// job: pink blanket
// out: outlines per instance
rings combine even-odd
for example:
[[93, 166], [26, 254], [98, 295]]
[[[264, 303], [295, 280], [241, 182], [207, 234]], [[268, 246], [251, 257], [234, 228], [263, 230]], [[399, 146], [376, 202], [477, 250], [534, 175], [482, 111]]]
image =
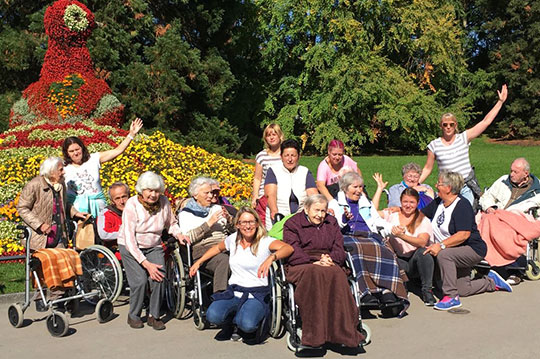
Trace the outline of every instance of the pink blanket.
[[489, 214], [483, 213], [478, 226], [482, 239], [486, 242], [488, 250], [485, 259], [491, 266], [503, 266], [514, 262], [520, 256], [526, 252], [527, 242], [535, 238], [540, 237], [540, 221], [534, 219], [530, 216], [523, 213], [505, 210], [497, 210], [493, 213]]

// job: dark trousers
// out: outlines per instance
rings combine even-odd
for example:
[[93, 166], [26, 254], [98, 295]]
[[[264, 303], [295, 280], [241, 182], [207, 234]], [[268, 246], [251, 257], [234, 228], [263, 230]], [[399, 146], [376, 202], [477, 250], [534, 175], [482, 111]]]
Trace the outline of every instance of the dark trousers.
[[[147, 287], [149, 284], [150, 292], [149, 314], [156, 319], [160, 318], [160, 309], [163, 297], [163, 282], [159, 282], [152, 280], [149, 276], [147, 271], [136, 260], [123, 245], [119, 245], [119, 249], [122, 257], [122, 261], [130, 288], [130, 303], [129, 316], [135, 320], [140, 320], [143, 305]], [[147, 260], [152, 263], [160, 265], [165, 269], [164, 253], [163, 249], [160, 245], [155, 247], [147, 249], [141, 249]]]
[[[229, 269], [229, 255], [226, 253], [220, 253], [206, 262], [202, 267], [203, 268], [213, 273], [213, 291], [214, 293], [226, 290], [227, 289], [230, 270]], [[201, 246], [202, 245], [195, 245], [193, 248], [193, 259], [196, 260], [203, 256], [206, 251], [217, 244], [215, 243]]]
[[429, 254], [424, 255], [425, 248], [418, 248], [411, 257], [406, 258], [404, 257], [396, 257], [400, 268], [405, 271], [409, 278], [420, 278], [421, 281], [422, 291], [430, 291], [433, 285], [434, 263], [433, 257]]

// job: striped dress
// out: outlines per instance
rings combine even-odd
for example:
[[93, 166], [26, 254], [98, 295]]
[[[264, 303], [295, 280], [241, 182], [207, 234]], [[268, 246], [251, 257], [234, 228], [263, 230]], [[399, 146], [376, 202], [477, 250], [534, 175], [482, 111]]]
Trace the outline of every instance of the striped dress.
[[443, 144], [441, 138], [437, 138], [429, 143], [428, 148], [435, 156], [438, 165], [439, 171], [446, 170], [459, 173], [466, 179], [472, 170], [469, 154], [469, 148], [470, 144], [468, 141], [466, 131], [457, 134], [452, 144], [448, 145]]

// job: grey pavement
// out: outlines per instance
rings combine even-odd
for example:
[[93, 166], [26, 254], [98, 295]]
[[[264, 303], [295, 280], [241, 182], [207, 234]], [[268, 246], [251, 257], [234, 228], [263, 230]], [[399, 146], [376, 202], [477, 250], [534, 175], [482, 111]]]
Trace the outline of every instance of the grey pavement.
[[[412, 294], [409, 315], [401, 319], [390, 319], [374, 318], [365, 320], [373, 332], [372, 343], [365, 347], [365, 353], [356, 355], [361, 358], [536, 358], [540, 358], [540, 331], [537, 325], [540, 321], [540, 283], [527, 281], [514, 288], [514, 293], [488, 293], [468, 298], [462, 298], [463, 306], [469, 314], [454, 314], [436, 311], [423, 305], [420, 299]], [[25, 317], [34, 321], [26, 320], [24, 328], [14, 329], [9, 323], [7, 317], [8, 304], [0, 303], [0, 358], [24, 358], [37, 357], [41, 359], [54, 358], [205, 358], [293, 358], [295, 354], [287, 350], [285, 338], [269, 340], [262, 345], [248, 346], [240, 342], [218, 342], [213, 339], [218, 330], [210, 329], [202, 331], [196, 330], [191, 320], [169, 320], [166, 331], [158, 332], [148, 327], [136, 330], [129, 328], [126, 323], [128, 305], [121, 302], [115, 306], [115, 311], [119, 316], [108, 323], [98, 324], [93, 313], [70, 319], [71, 334], [62, 338], [52, 338], [46, 329], [44, 313], [38, 313], [32, 308], [26, 311]], [[329, 351], [304, 353], [329, 358], [341, 357], [339, 353]]]

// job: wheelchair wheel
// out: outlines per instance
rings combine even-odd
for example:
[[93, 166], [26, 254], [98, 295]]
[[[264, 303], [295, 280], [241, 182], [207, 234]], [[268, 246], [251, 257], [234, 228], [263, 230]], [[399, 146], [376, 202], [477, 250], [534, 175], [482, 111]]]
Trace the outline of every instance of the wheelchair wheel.
[[177, 250], [171, 252], [169, 256], [167, 256], [165, 264], [166, 268], [165, 289], [165, 295], [167, 306], [169, 310], [175, 318], [180, 319], [184, 318], [186, 290], [185, 272], [181, 256], [180, 255]]
[[[83, 270], [83, 274], [80, 278], [80, 288], [83, 293], [88, 293], [93, 290], [97, 290], [102, 294], [101, 297], [104, 297], [113, 302], [117, 299], [121, 292], [123, 278], [122, 269], [115, 255], [106, 247], [99, 245], [92, 245], [81, 252], [80, 257]], [[84, 298], [88, 302], [95, 305], [99, 299], [95, 297]]]
[[533, 280], [535, 281], [540, 279], [540, 262], [538, 261], [534, 261], [533, 263], [529, 263], [525, 272], [526, 275], [529, 280]]
[[69, 328], [69, 324], [67, 318], [64, 313], [54, 311], [47, 317], [46, 322], [47, 328], [50, 334], [55, 337], [60, 337], [64, 336], [67, 332]]
[[361, 324], [360, 333], [364, 335], [365, 337], [364, 342], [363, 340], [362, 345], [366, 345], [370, 344], [371, 340], [372, 333], [371, 330], [368, 325], [363, 322]]
[[108, 321], [112, 318], [114, 311], [113, 305], [111, 301], [107, 299], [103, 298], [104, 299], [99, 300], [96, 306], [96, 316], [99, 323], [104, 323]]
[[287, 346], [289, 350], [294, 352], [298, 352], [302, 349], [301, 346], [302, 329], [297, 327], [296, 331], [296, 335], [292, 335], [289, 331], [286, 336]]
[[274, 262], [270, 270], [269, 281], [271, 280], [271, 320], [269, 333], [271, 337], [276, 338], [280, 336], [281, 332], [282, 302], [282, 293], [281, 286], [277, 282], [276, 278], [276, 274], [278, 271], [278, 265]]
[[204, 330], [206, 326], [206, 323], [204, 318], [202, 317], [201, 308], [198, 307], [193, 310], [193, 316], [194, 322], [196, 329], [200, 330]]
[[24, 319], [24, 314], [22, 309], [22, 305], [20, 303], [17, 303], [10, 305], [8, 309], [8, 315], [9, 321], [12, 326], [16, 328], [20, 328], [22, 326]]

